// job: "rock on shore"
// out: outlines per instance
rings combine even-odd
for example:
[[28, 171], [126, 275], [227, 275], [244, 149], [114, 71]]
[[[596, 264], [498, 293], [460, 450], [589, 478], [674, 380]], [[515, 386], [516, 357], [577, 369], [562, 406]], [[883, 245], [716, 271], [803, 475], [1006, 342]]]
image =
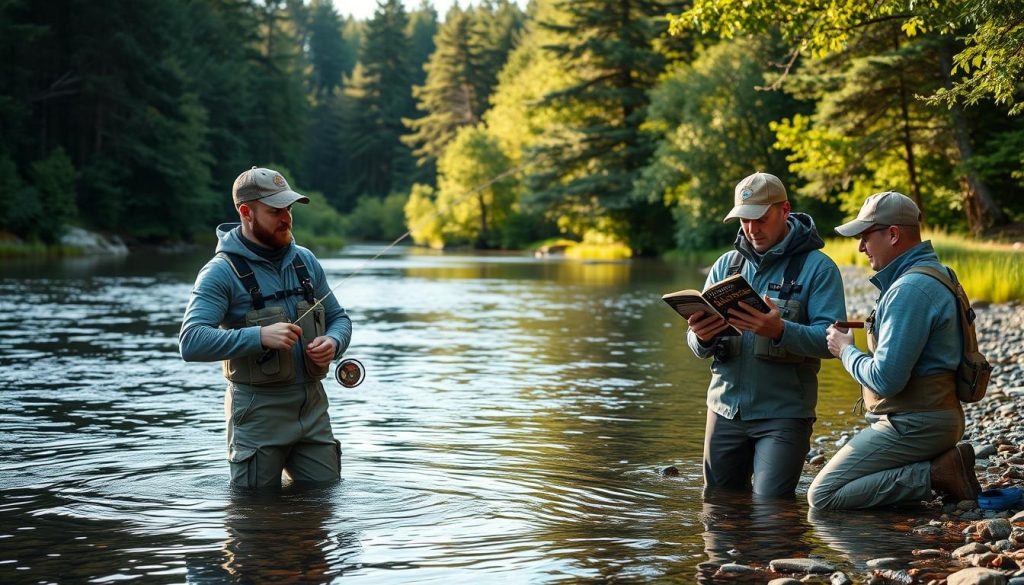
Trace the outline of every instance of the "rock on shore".
[[60, 240], [62, 245], [69, 246], [80, 249], [87, 254], [118, 255], [128, 255], [128, 248], [118, 236], [107, 237], [78, 227], [69, 227]]

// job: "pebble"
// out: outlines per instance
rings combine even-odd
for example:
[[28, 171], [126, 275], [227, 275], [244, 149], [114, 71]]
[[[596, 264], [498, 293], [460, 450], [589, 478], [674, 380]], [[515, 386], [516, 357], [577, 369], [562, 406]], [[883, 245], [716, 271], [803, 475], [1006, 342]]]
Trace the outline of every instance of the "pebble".
[[902, 562], [900, 559], [893, 557], [872, 559], [867, 561], [866, 566], [870, 569], [893, 569], [902, 568]]
[[752, 573], [756, 571], [755, 569], [749, 566], [736, 563], [726, 563], [719, 567], [718, 573], [723, 574], [741, 574]]
[[801, 558], [792, 558], [788, 559], [779, 559], [773, 560], [768, 564], [771, 571], [779, 573], [832, 573], [836, 571], [835, 567], [828, 563], [817, 559]]

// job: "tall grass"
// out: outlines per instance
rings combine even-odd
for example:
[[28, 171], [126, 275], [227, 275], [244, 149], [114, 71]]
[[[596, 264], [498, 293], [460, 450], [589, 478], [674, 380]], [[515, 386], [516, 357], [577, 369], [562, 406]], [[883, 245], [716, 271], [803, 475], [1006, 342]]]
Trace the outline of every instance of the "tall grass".
[[[978, 242], [959, 235], [948, 234], [944, 232], [925, 230], [923, 239], [931, 240], [941, 262], [954, 270], [968, 295], [973, 301], [1005, 302], [1013, 300], [1024, 300], [1024, 249], [1015, 248], [1011, 245], [994, 242]], [[839, 265], [869, 266], [866, 257], [858, 251], [859, 241], [854, 238], [839, 238], [827, 240], [823, 251]]]

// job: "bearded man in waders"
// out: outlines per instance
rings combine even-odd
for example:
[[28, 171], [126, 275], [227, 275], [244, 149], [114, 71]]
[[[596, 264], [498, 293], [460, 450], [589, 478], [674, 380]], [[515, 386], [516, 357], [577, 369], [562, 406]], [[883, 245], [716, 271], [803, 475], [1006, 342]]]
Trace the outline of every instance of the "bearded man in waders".
[[332, 360], [343, 353], [351, 340], [351, 321], [331, 292], [323, 269], [311, 251], [293, 243], [291, 205], [310, 202], [308, 198], [291, 190], [283, 176], [274, 170], [254, 167], [240, 175], [233, 184], [233, 198], [241, 223], [218, 225], [216, 255], [201, 269], [193, 288], [179, 335], [180, 351], [184, 361], [223, 361], [223, 373], [229, 381], [225, 398], [228, 451], [232, 483], [243, 487], [279, 487], [284, 471], [295, 482], [324, 482], [340, 479], [340, 447], [331, 430], [326, 393], [321, 383]]

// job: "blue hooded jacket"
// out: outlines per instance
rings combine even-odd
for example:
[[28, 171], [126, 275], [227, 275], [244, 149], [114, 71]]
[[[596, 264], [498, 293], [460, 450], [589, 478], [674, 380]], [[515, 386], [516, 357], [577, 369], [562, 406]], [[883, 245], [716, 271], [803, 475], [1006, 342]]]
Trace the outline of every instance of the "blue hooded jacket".
[[[192, 290], [179, 335], [180, 352], [185, 361], [218, 361], [263, 352], [258, 326], [228, 329], [229, 324], [240, 323], [252, 308], [252, 298], [225, 259], [216, 255], [200, 271]], [[291, 242], [279, 266], [249, 250], [242, 241], [240, 223], [230, 223], [217, 226], [217, 251], [240, 255], [249, 263], [264, 295], [301, 286], [291, 260], [300, 255], [311, 277], [315, 295], [325, 308], [326, 334], [336, 341], [335, 358], [343, 354], [350, 342], [352, 330], [351, 320], [330, 290], [324, 270], [311, 251]], [[290, 320], [298, 318], [296, 307], [302, 296], [289, 296], [282, 301], [269, 301], [268, 305], [284, 305]], [[305, 358], [303, 343], [296, 343], [292, 350], [295, 363], [300, 365]], [[305, 368], [296, 367], [296, 383], [305, 382]]]
[[872, 277], [871, 281], [881, 292], [876, 308], [875, 322], [877, 342], [873, 355], [866, 354], [852, 345], [846, 347], [840, 356], [844, 366], [858, 382], [884, 398], [894, 396], [905, 388], [911, 374], [922, 376], [957, 370], [961, 359], [963, 342], [956, 299], [944, 285], [934, 278], [925, 274], [907, 272], [912, 266], [930, 266], [945, 271], [928, 240], [899, 255]]
[[[783, 240], [761, 255], [756, 253], [740, 229], [734, 246], [746, 259], [741, 273], [757, 292], [775, 299], [779, 292], [769, 291], [769, 283], [781, 283], [790, 257], [806, 252], [807, 258], [796, 281], [802, 287], [789, 298], [801, 304], [801, 313], [796, 321], [784, 321], [784, 332], [775, 346], [805, 358], [801, 363], [780, 363], [754, 357], [755, 334], [743, 331], [740, 352], [724, 361], [714, 360], [711, 366], [712, 374], [707, 401], [709, 409], [729, 419], [810, 418], [815, 416], [820, 359], [832, 357], [826, 344], [826, 330], [834, 321], [846, 320], [845, 298], [841, 276], [836, 264], [819, 249], [825, 246], [809, 215], [793, 212], [787, 219], [789, 230]], [[726, 277], [732, 254], [727, 252], [714, 263], [704, 289]], [[712, 357], [715, 346], [704, 346], [690, 329], [687, 336], [690, 348], [700, 358]]]

